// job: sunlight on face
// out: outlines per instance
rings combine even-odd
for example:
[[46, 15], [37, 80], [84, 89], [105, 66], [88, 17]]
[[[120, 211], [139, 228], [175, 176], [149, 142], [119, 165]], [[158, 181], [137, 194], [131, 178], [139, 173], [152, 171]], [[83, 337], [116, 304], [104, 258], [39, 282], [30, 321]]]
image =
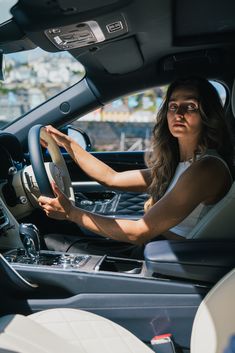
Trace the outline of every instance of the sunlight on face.
[[199, 109], [198, 94], [196, 90], [191, 88], [177, 88], [172, 94], [169, 101], [168, 106], [167, 118], [168, 124], [169, 129], [172, 135], [177, 138], [190, 137], [199, 137], [202, 129], [202, 121]]

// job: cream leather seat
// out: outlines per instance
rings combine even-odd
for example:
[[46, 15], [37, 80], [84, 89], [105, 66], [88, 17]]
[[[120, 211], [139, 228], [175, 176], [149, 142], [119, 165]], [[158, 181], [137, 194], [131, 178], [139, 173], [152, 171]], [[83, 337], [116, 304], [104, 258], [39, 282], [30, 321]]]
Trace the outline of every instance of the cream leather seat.
[[8, 315], [0, 319], [0, 353], [83, 353], [150, 353], [154, 352], [127, 330], [109, 320], [94, 314], [84, 311], [73, 309], [49, 309], [26, 317], [21, 315]]
[[235, 269], [234, 269], [221, 279], [210, 291], [201, 303], [195, 317], [192, 330], [191, 343], [191, 353], [223, 353], [226, 346], [227, 346], [229, 339], [235, 332], [235, 307], [234, 303], [235, 291]]
[[224, 198], [217, 203], [197, 224], [192, 230], [187, 238], [190, 239], [201, 239], [235, 239], [234, 231], [235, 233], [235, 218], [234, 214], [235, 206], [235, 183], [234, 181], [229, 191]]
[[[235, 180], [226, 196], [211, 209], [206, 216], [205, 215], [192, 230], [187, 238], [190, 239], [222, 239], [234, 239], [235, 225], [235, 219], [234, 215], [235, 205]], [[233, 86], [231, 97], [231, 105], [234, 118], [235, 116], [235, 80]]]
[[[147, 353], [154, 352], [127, 330], [109, 320], [88, 312], [74, 309], [52, 309], [33, 314], [27, 317], [20, 315], [9, 315], [5, 316], [0, 319], [0, 353], [10, 353], [100, 353]], [[235, 307], [234, 303], [235, 285], [235, 268], [214, 286], [202, 302], [199, 307], [195, 317], [192, 331], [191, 344], [191, 353], [223, 353], [230, 337], [235, 331]]]

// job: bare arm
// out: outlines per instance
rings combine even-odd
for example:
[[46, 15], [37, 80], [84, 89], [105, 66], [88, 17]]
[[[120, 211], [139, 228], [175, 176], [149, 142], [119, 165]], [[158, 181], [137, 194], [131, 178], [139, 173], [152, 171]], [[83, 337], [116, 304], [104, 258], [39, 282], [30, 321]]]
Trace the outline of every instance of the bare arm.
[[[198, 204], [202, 202], [216, 202], [223, 197], [230, 187], [231, 182], [229, 174], [220, 161], [198, 161], [186, 171], [179, 179], [175, 187], [149, 210], [144, 217], [136, 221], [120, 219], [113, 219], [89, 213], [72, 206], [70, 202], [59, 190], [54, 184], [54, 191], [57, 196], [54, 200], [46, 197], [40, 197], [39, 202], [49, 217], [60, 219], [68, 219], [99, 234], [116, 240], [128, 242], [136, 244], [143, 244], [181, 222], [185, 217], [189, 215]], [[217, 174], [216, 178], [212, 177]]]
[[125, 190], [133, 191], [142, 192], [146, 191], [150, 183], [151, 179], [151, 173], [149, 169], [127, 171], [123, 172], [117, 172], [107, 165], [79, 146], [76, 142], [66, 135], [51, 126], [46, 127], [47, 132], [51, 135], [59, 146], [64, 147], [73, 159], [86, 174], [94, 180], [106, 186], [118, 189]]

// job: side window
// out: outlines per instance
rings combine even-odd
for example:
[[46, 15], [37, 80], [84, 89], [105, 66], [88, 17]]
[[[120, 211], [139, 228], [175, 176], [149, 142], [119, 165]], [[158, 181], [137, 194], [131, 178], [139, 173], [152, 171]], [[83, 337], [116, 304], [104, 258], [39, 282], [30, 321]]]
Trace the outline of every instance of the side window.
[[[156, 120], [156, 116], [168, 86], [161, 86], [131, 95], [122, 97], [101, 108], [86, 115], [72, 123], [86, 132], [90, 137], [93, 151], [145, 151], [150, 145], [150, 141], [153, 127]], [[226, 90], [219, 82], [211, 81], [217, 90], [224, 105], [226, 98]]]
[[226, 90], [224, 86], [220, 83], [216, 81], [210, 81], [212, 84], [216, 89], [220, 97], [223, 104], [224, 105], [225, 105], [226, 99], [227, 98], [226, 94]]
[[103, 107], [84, 116], [75, 122], [73, 123], [88, 133], [92, 143], [92, 151], [140, 151], [145, 150], [149, 147], [152, 130], [155, 122], [157, 110], [159, 110], [166, 87], [157, 87], [128, 96], [122, 97], [108, 104]]
[[5, 77], [4, 81], [0, 82], [0, 128], [3, 128], [31, 110], [68, 88], [83, 78], [85, 74], [85, 70], [81, 64], [67, 52], [50, 53], [46, 52], [39, 48], [36, 48], [31, 50], [4, 55], [5, 63]]

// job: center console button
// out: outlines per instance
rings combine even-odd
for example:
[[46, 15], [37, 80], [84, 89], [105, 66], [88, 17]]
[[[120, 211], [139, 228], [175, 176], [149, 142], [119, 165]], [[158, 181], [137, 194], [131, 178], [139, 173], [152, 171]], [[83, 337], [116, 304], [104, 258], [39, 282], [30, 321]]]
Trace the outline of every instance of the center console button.
[[73, 258], [74, 257], [69, 254], [62, 254], [59, 260], [60, 263], [65, 264], [71, 264], [73, 259]]

